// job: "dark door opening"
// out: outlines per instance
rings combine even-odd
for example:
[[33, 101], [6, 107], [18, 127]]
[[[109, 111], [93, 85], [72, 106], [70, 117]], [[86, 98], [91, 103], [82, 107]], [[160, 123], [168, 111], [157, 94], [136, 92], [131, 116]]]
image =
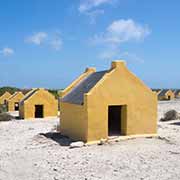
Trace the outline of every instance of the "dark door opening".
[[168, 100], [171, 100], [171, 96], [168, 96]]
[[17, 102], [15, 102], [14, 106], [14, 110], [17, 111], [19, 111], [19, 103]]
[[108, 109], [108, 136], [116, 136], [121, 135], [121, 114], [122, 106], [109, 106]]
[[8, 104], [7, 103], [7, 100], [4, 100], [4, 105]]
[[43, 105], [35, 105], [35, 118], [43, 118], [44, 117], [43, 112]]

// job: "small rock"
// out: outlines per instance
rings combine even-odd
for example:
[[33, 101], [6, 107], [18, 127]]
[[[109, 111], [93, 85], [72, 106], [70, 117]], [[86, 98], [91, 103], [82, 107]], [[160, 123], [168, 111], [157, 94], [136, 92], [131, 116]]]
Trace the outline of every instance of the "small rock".
[[53, 171], [57, 171], [57, 169], [55, 168], [53, 168]]
[[70, 144], [70, 148], [79, 148], [84, 146], [84, 142], [80, 141], [76, 141], [78, 142], [73, 142]]
[[100, 143], [99, 141], [98, 145], [103, 145], [108, 141], [105, 139], [100, 139]]

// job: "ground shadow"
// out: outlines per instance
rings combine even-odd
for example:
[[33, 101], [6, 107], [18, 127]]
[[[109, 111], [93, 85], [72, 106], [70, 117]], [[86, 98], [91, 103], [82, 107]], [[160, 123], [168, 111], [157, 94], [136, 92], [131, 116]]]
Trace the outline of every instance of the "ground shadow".
[[70, 144], [74, 141], [68, 137], [63, 135], [58, 132], [49, 132], [47, 133], [40, 133], [40, 135], [52, 140], [56, 142], [62, 146], [70, 146]]
[[175, 125], [180, 126], [180, 122], [175, 122], [171, 123], [171, 125]]

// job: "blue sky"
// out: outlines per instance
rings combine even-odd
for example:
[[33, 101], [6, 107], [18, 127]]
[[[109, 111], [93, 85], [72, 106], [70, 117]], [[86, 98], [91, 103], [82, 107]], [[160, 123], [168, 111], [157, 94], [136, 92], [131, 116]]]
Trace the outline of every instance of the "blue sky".
[[156, 1], [138, 0], [33, 0], [29, 1], [23, 0], [2, 0], [0, 3], [0, 22], [1, 26], [0, 35], [0, 86], [13, 86], [30, 88], [31, 87], [61, 88], [65, 87], [88, 67], [93, 66], [99, 70], [103, 70], [109, 68], [111, 61], [117, 59], [123, 59], [127, 61], [127, 66], [150, 87], [171, 88], [180, 88], [180, 44], [180, 15], [179, 10], [180, 4], [179, 0], [168, 1], [160, 0]]

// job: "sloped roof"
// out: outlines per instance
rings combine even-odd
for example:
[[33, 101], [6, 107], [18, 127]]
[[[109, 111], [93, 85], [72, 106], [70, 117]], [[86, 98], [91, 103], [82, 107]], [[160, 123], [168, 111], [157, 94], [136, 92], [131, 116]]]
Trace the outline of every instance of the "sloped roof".
[[79, 105], [83, 104], [83, 100], [84, 94], [89, 92], [98, 82], [105, 74], [108, 71], [98, 71], [100, 72], [95, 72], [89, 75], [78, 83], [70, 92], [61, 99], [62, 102], [66, 102], [76, 104], [81, 104]]
[[15, 92], [12, 96], [9, 96], [11, 97], [7, 100], [10, 101], [12, 100], [19, 95], [23, 95], [21, 96], [24, 97], [24, 94], [22, 92], [18, 91], [19, 92]]
[[169, 90], [170, 89], [164, 89], [158, 94], [159, 98], [160, 96], [164, 96]]
[[12, 96], [9, 97], [8, 101], [15, 97], [18, 93], [19, 92], [15, 92]]
[[4, 91], [4, 95], [3, 93], [0, 97], [8, 96], [12, 96], [11, 95], [7, 90], [5, 93]]
[[20, 102], [20, 104], [23, 104], [24, 102], [25, 101], [35, 93], [38, 89], [39, 88], [34, 88], [36, 89], [33, 89], [27, 93], [24, 97]]
[[152, 91], [157, 92], [161, 91], [161, 89], [152, 89]]

